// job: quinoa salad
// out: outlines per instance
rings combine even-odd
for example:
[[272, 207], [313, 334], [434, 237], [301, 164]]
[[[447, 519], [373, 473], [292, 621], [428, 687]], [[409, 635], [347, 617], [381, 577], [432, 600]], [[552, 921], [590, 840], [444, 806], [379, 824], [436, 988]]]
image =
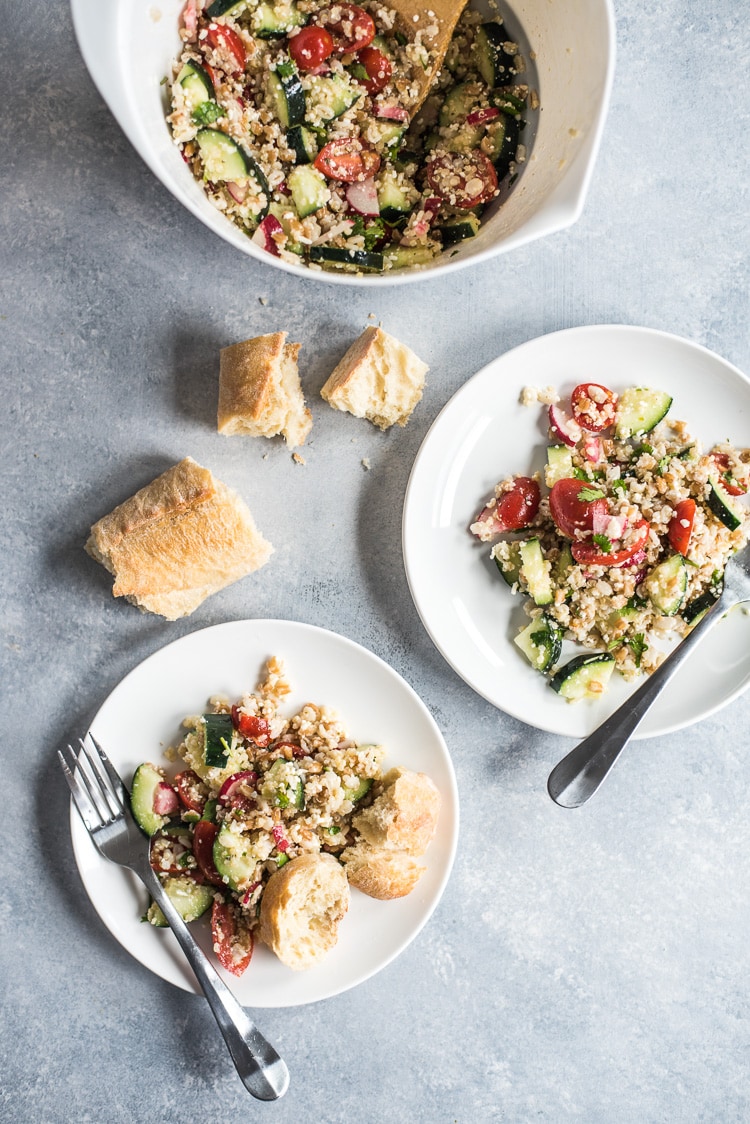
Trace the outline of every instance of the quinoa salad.
[[522, 81], [527, 63], [498, 18], [483, 23], [480, 14], [466, 9], [460, 19], [441, 68], [421, 105], [423, 78], [434, 69], [438, 22], [429, 8], [411, 24], [375, 0], [328, 5], [317, 0], [214, 0], [203, 10], [201, 0], [187, 0], [180, 30], [183, 48], [170, 76], [168, 122], [181, 154], [212, 203], [265, 251], [286, 261], [320, 269], [370, 274], [427, 264], [444, 250], [477, 235], [485, 210], [505, 197], [527, 155], [523, 142], [526, 110], [538, 107], [538, 96]]
[[[704, 451], [684, 421], [671, 418], [672, 396], [661, 390], [632, 386], [619, 394], [598, 383], [580, 383], [563, 403], [553, 387], [525, 389], [522, 404], [546, 410], [550, 441], [544, 474], [504, 478], [469, 530], [483, 543], [492, 543], [491, 556], [510, 591], [526, 596], [525, 609], [531, 620], [514, 639], [519, 652], [568, 701], [597, 697], [605, 691], [614, 670], [629, 680], [657, 668], [672, 643], [686, 634], [718, 599], [728, 558], [748, 542], [750, 514], [743, 500], [750, 484], [750, 449], [739, 450], [727, 441]], [[593, 651], [560, 664], [564, 639]]]
[[[290, 717], [284, 717], [280, 709], [290, 690], [279, 659], [270, 658], [264, 679], [254, 693], [247, 693], [235, 704], [224, 698], [212, 697], [207, 712], [184, 719], [184, 738], [165, 755], [176, 766], [170, 780], [165, 769], [147, 762], [139, 766], [133, 779], [131, 802], [136, 821], [151, 839], [151, 863], [185, 922], [210, 912], [213, 948], [222, 967], [238, 976], [250, 965], [263, 892], [273, 874], [299, 855], [326, 853], [339, 859], [344, 849], [360, 842], [351, 818], [371, 803], [378, 788], [385, 751], [381, 745], [358, 745], [350, 738], [339, 716], [328, 707], [308, 703]], [[162, 928], [167, 920], [154, 902], [143, 919]]]

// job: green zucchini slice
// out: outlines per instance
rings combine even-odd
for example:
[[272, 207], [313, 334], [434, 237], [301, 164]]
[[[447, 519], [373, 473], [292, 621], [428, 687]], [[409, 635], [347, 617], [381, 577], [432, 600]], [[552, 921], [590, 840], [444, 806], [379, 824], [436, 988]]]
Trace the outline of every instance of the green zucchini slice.
[[620, 396], [617, 405], [615, 428], [616, 436], [621, 439], [648, 433], [664, 418], [672, 404], [673, 398], [665, 392], [641, 387], [627, 388]]
[[[184, 921], [190, 923], [204, 914], [212, 904], [215, 893], [210, 886], [198, 883], [192, 878], [180, 876], [166, 878], [163, 888]], [[162, 911], [156, 903], [152, 902], [144, 919], [157, 928], [166, 928], [168, 924]]]
[[582, 655], [574, 657], [557, 672], [550, 681], [550, 686], [563, 697], [572, 702], [590, 698], [599, 698], [606, 690], [615, 665], [614, 655], [598, 653], [591, 655]]

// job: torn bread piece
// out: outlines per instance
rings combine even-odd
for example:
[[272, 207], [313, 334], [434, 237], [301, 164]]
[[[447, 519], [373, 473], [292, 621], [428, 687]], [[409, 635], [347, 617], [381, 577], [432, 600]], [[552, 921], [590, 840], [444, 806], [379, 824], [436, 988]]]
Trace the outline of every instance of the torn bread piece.
[[368, 843], [361, 841], [345, 849], [341, 855], [350, 885], [371, 897], [381, 900], [390, 900], [406, 896], [413, 890], [426, 868], [405, 852], [373, 847]]
[[333, 856], [319, 853], [305, 853], [293, 859], [271, 875], [261, 898], [259, 928], [259, 936], [284, 964], [295, 970], [307, 969], [322, 959], [337, 942], [339, 924], [349, 908], [349, 885], [343, 868]]
[[221, 350], [217, 428], [221, 434], [271, 437], [282, 435], [291, 447], [303, 445], [312, 425], [312, 415], [305, 405], [297, 367], [300, 344], [285, 344], [287, 332], [278, 332], [237, 343]]
[[151, 482], [92, 526], [85, 550], [114, 575], [113, 595], [124, 597], [140, 608], [172, 620], [191, 614], [205, 598], [264, 565], [274, 549], [257, 529], [249, 509], [240, 497], [189, 456]]
[[407, 347], [378, 327], [369, 326], [349, 349], [333, 371], [321, 390], [321, 395], [332, 407], [366, 419], [384, 430], [395, 424], [404, 427], [422, 395], [428, 366]]
[[375, 785], [376, 797], [372, 804], [354, 817], [352, 823], [356, 831], [370, 847], [403, 852], [414, 857], [423, 855], [436, 830], [441, 801], [439, 792], [433, 781], [425, 773], [419, 773], [400, 767], [394, 767]]

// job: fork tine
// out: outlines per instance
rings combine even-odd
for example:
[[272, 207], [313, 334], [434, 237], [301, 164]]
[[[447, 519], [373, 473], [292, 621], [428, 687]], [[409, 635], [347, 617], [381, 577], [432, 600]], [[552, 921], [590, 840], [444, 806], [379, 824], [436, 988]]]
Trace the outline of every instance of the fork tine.
[[102, 819], [109, 820], [121, 814], [121, 809], [111, 791], [108, 778], [95, 754], [91, 752], [83, 740], [79, 738], [80, 752], [78, 756], [79, 763], [84, 760], [91, 774], [91, 780], [94, 786], [94, 797], [98, 808], [104, 807], [105, 811]]
[[89, 737], [95, 748], [102, 764], [103, 764], [110, 782], [121, 807], [122, 808], [126, 807], [129, 801], [129, 797], [122, 780], [105, 752], [90, 732]]
[[92, 765], [80, 740], [81, 749], [75, 755], [77, 769], [76, 773], [80, 786], [84, 789], [89, 800], [95, 809], [102, 825], [111, 818], [111, 812], [101, 790], [97, 777], [92, 775]]
[[76, 808], [88, 831], [91, 832], [100, 825], [100, 818], [98, 812], [87, 796], [74, 773], [77, 765], [76, 755], [71, 746], [66, 747], [71, 757], [73, 769], [60, 749], [57, 751], [61, 766], [72, 795]]

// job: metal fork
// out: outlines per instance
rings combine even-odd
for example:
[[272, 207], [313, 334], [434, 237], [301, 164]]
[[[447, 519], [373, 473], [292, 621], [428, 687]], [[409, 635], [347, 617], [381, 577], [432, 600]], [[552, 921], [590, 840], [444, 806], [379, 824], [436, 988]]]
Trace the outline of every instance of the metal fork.
[[94, 738], [89, 734], [95, 753], [81, 740], [78, 754], [68, 745], [68, 758], [58, 749], [58, 756], [76, 807], [97, 849], [106, 859], [132, 870], [143, 882], [162, 911], [191, 966], [207, 999], [243, 1084], [252, 1095], [260, 1100], [271, 1101], [282, 1097], [290, 1084], [287, 1066], [257, 1028], [220, 978], [192, 936], [150, 865], [149, 852], [144, 836], [132, 816], [128, 794], [116, 770]]
[[576, 808], [586, 802], [600, 786], [649, 708], [703, 635], [734, 605], [750, 600], [750, 545], [730, 559], [725, 569], [721, 594], [706, 614], [634, 694], [593, 733], [570, 752], [550, 773], [547, 786], [550, 797], [559, 805], [566, 808]]

